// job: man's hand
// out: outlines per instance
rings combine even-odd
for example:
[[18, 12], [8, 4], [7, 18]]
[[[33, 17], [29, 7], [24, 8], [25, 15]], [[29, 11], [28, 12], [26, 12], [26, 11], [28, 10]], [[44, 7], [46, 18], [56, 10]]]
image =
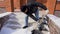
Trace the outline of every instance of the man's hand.
[[50, 10], [42, 10], [42, 14], [45, 15], [47, 15], [49, 11]]

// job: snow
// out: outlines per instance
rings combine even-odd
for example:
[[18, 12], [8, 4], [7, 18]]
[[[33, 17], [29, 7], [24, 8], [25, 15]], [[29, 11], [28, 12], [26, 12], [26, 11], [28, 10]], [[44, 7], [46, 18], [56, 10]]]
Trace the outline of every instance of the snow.
[[0, 33], [1, 34], [31, 34], [31, 32], [30, 32], [26, 29], [19, 29], [15, 30], [5, 27], [3, 27]]
[[[13, 14], [13, 13], [10, 16], [9, 20], [6, 22], [7, 24], [3, 26], [2, 30], [1, 30], [0, 34], [31, 34], [31, 31], [28, 30], [28, 28], [24, 29], [22, 27], [24, 27], [22, 25], [24, 25], [24, 21], [23, 20], [24, 20], [24, 17], [21, 17], [22, 15], [19, 14], [16, 16], [16, 14]], [[20, 19], [20, 18], [22, 18]], [[5, 13], [4, 13], [5, 14]], [[22, 20], [21, 20], [22, 19]]]
[[[1, 30], [0, 34], [31, 34], [32, 32], [31, 32], [38, 25], [35, 23], [34, 24], [32, 22], [36, 22], [30, 18], [29, 18], [29, 22], [31, 22], [31, 26], [29, 26], [28, 28], [24, 29], [22, 27], [25, 26], [25, 23], [24, 23], [25, 22], [24, 19], [26, 18], [24, 16], [26, 16], [25, 14], [22, 13], [13, 13], [10, 15], [10, 19], [6, 22], [7, 24], [3, 26], [2, 30]], [[44, 34], [46, 33], [46, 34], [49, 34], [49, 32], [47, 33], [46, 31]], [[23, 16], [22, 15], [23, 15]], [[22, 17], [21, 16], [22, 16]], [[32, 25], [33, 24], [33, 25]]]
[[57, 25], [60, 29], [60, 18], [55, 16], [51, 14], [46, 15], [53, 21], [55, 25]]
[[8, 12], [0, 14], [0, 18], [8, 15], [12, 13], [13, 12]]

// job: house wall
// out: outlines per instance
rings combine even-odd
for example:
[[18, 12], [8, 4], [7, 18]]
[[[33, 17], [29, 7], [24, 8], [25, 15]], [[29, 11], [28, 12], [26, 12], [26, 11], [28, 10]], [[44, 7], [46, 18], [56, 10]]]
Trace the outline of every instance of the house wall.
[[14, 0], [14, 9], [20, 9], [20, 0]]
[[13, 11], [11, 9], [11, 0], [5, 0], [5, 6], [7, 11], [9, 12]]
[[4, 0], [2, 1], [0, 0], [0, 7], [5, 7], [5, 2], [4, 4], [5, 1]]
[[56, 10], [60, 10], [60, 1], [58, 1], [56, 5], [55, 11]]
[[[11, 5], [11, 2], [12, 0], [4, 0], [4, 1], [0, 1], [0, 7], [5, 7], [7, 11], [12, 12], [14, 9], [20, 9], [21, 6], [25, 4], [27, 4], [27, 0], [13, 0], [13, 5]], [[49, 12], [50, 14], [54, 14], [54, 10], [60, 10], [60, 7], [59, 6], [60, 6], [60, 3], [59, 4], [56, 4], [56, 0], [36, 0], [37, 2], [43, 3], [44, 5], [46, 5], [50, 12]], [[13, 6], [13, 5], [15, 5]], [[55, 6], [56, 5], [56, 7]], [[11, 7], [12, 6], [12, 7]]]

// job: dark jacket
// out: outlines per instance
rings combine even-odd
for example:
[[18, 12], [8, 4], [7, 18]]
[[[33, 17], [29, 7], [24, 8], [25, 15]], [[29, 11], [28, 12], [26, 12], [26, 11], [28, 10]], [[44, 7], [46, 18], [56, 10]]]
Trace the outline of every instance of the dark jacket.
[[27, 10], [26, 14], [30, 14], [34, 13], [39, 9], [36, 7], [39, 7], [45, 10], [47, 10], [46, 6], [41, 3], [35, 2], [34, 3], [30, 3], [21, 7], [21, 11], [24, 12], [25, 12], [26, 8]]

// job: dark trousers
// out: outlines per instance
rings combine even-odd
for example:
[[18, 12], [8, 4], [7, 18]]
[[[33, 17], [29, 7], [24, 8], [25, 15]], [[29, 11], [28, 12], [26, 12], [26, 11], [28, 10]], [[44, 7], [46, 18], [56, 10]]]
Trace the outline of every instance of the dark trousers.
[[34, 16], [35, 15], [29, 14], [25, 14], [27, 15], [33, 19], [33, 20], [38, 21], [39, 19]]

